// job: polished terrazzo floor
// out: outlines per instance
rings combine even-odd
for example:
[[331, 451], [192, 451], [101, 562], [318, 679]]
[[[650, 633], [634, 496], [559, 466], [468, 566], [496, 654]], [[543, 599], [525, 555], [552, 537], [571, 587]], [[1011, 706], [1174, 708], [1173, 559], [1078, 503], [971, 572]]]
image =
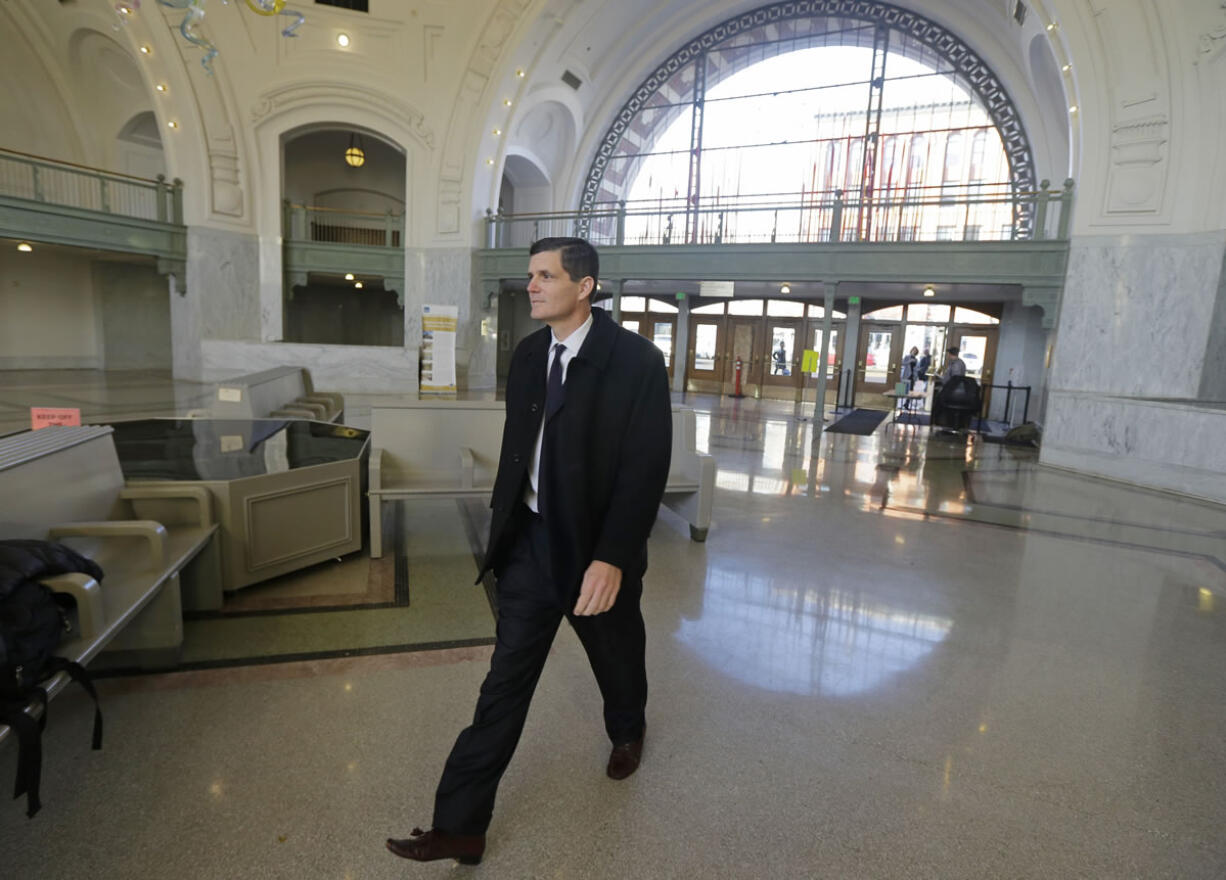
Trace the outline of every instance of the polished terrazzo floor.
[[[1226, 737], [1226, 509], [1037, 466], [1033, 451], [930, 436], [925, 429], [884, 424], [872, 436], [823, 435], [812, 453], [812, 424], [781, 403], [694, 398], [701, 445], [716, 455], [721, 470], [709, 542], [692, 544], [683, 521], [664, 510], [651, 540], [644, 610], [649, 633], [650, 727], [643, 767], [625, 783], [607, 780], [598, 696], [577, 639], [564, 627], [542, 678], [523, 741], [503, 783], [483, 865], [408, 865], [383, 850], [382, 839], [428, 821], [434, 784], [455, 735], [470, 716], [489, 648], [468, 647], [110, 679], [102, 683], [108, 739], [101, 753], [88, 751], [88, 703], [68, 692], [51, 704], [41, 815], [29, 822], [17, 802], [0, 815], [0, 860], [5, 878], [370, 878], [464, 876], [511, 878], [803, 877], [1216, 878], [1226, 875]], [[109, 398], [129, 412], [153, 411], [193, 394], [156, 377], [129, 376], [121, 390], [96, 377], [83, 381], [82, 401]], [[456, 535], [452, 560], [419, 580], [419, 589], [483, 614], [479, 589], [458, 576], [465, 548]], [[0, 410], [16, 420], [38, 380], [0, 374]], [[0, 785], [10, 780], [15, 749], [0, 749]], [[348, 419], [359, 425], [371, 400], [349, 398]], [[57, 394], [71, 402], [73, 385], [56, 380]], [[431, 548], [410, 547], [410, 564]]]

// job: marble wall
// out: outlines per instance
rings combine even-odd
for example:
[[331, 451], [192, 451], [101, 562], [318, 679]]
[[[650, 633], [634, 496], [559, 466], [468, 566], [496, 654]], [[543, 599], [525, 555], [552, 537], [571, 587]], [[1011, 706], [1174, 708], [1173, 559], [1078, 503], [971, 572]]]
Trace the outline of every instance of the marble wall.
[[1024, 411], [1020, 395], [1014, 395], [1010, 408], [1011, 414], [1005, 412], [1006, 393], [999, 390], [993, 392], [989, 417], [1020, 422], [1024, 413], [1030, 421], [1040, 421], [1040, 406], [1046, 379], [1044, 363], [1048, 332], [1042, 326], [1042, 310], [1037, 307], [1007, 302], [1003, 309], [993, 379], [994, 384], [1004, 385], [1010, 381], [1016, 386], [1029, 386], [1031, 390], [1029, 407]]
[[494, 388], [496, 368], [496, 306], [486, 309], [486, 296], [473, 270], [473, 250], [466, 248], [409, 249], [406, 253], [406, 272], [404, 300], [405, 318], [405, 347], [415, 353], [419, 350], [421, 338], [421, 308], [426, 303], [457, 306], [458, 310], [457, 359], [457, 381], [461, 390]]
[[1051, 390], [1049, 396], [1041, 459], [1044, 464], [1067, 467], [1133, 483], [1167, 489], [1226, 504], [1226, 469], [1221, 458], [1222, 437], [1226, 435], [1226, 407], [1186, 402], [1108, 396], [1092, 393]]
[[201, 336], [208, 339], [260, 340], [259, 261], [259, 243], [256, 236], [197, 226], [188, 228], [187, 296], [196, 300], [199, 304]]
[[1210, 323], [1201, 381], [1198, 397], [1202, 400], [1226, 401], [1226, 256], [1225, 254], [1216, 293], [1216, 304]]
[[1226, 502], [1226, 464], [1218, 452], [1226, 425], [1226, 407], [1211, 405], [1226, 392], [1222, 278], [1226, 231], [1203, 233], [1077, 237], [1073, 239], [1048, 392], [1041, 462]]
[[418, 362], [416, 352], [398, 348], [366, 346], [320, 345], [293, 343], [268, 343], [222, 340], [204, 340], [201, 344], [202, 380], [212, 382], [280, 366], [299, 366], [308, 368], [315, 387], [319, 390], [377, 394], [406, 394], [416, 398], [418, 382]]
[[1226, 245], [1226, 232], [1178, 235], [1081, 236], [1072, 241], [1050, 382], [1053, 389], [1095, 391], [1132, 396], [1195, 398], [1199, 396]]

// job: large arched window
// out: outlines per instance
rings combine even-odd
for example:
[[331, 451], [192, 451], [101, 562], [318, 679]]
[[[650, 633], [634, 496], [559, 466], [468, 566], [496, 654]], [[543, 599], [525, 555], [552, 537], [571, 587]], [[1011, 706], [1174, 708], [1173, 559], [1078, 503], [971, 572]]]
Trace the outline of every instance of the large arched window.
[[741, 241], [900, 240], [954, 238], [1028, 237], [1032, 212], [1026, 202], [1015, 204], [1014, 194], [1034, 190], [1036, 172], [1019, 116], [997, 79], [976, 54], [946, 29], [912, 12], [883, 3], [801, 0], [762, 7], [728, 20], [689, 41], [639, 86], [607, 132], [588, 174], [582, 198], [589, 234], [598, 240], [612, 234], [620, 202], [625, 202], [625, 243]]

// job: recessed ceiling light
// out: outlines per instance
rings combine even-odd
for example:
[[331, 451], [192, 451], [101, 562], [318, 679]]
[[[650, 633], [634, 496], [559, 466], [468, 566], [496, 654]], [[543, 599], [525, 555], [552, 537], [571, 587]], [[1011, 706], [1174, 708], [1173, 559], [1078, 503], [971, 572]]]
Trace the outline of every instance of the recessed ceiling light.
[[353, 273], [346, 273], [344, 277], [346, 281], [352, 281], [356, 278], [355, 277]]
[[934, 288], [930, 284], [924, 288], [923, 292], [923, 296], [928, 297], [935, 297], [935, 292]]
[[791, 291], [791, 287], [785, 283], [780, 286], [780, 294], [789, 294]]
[[355, 289], [362, 289], [363, 287], [363, 282], [359, 281], [357, 281], [354, 285]]
[[22, 242], [17, 245], [17, 250], [21, 252], [26, 253], [32, 252], [33, 246], [26, 242]]
[[336, 41], [339, 46], [343, 48], [349, 47], [351, 41], [349, 35], [345, 33], [339, 33], [336, 37]]
[[150, 46], [146, 44], [140, 46], [139, 51], [143, 54], [150, 55], [152, 50]]

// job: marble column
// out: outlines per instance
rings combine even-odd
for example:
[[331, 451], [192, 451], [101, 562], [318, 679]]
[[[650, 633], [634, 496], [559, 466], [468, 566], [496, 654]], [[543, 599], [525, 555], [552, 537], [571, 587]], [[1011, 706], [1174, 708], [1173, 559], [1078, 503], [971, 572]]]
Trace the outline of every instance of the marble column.
[[689, 352], [688, 343], [690, 332], [690, 316], [692, 300], [688, 297], [683, 300], [679, 301], [676, 332], [673, 342], [673, 367], [672, 388], [674, 392], [684, 392], [686, 388], [685, 381], [689, 362]]

